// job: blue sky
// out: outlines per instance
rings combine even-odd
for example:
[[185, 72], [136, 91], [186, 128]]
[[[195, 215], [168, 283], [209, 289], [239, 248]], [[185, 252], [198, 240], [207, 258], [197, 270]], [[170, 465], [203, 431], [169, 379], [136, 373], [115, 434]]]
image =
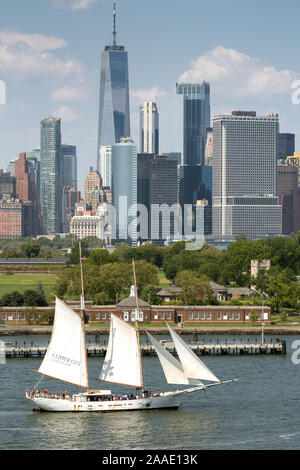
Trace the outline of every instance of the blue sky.
[[[138, 139], [138, 104], [160, 94], [173, 93], [177, 81], [208, 81], [211, 85], [212, 116], [223, 113], [229, 113], [234, 109], [254, 109], [260, 114], [279, 112], [281, 132], [296, 132], [296, 150], [300, 150], [300, 131], [299, 126], [300, 106], [292, 103], [292, 83], [300, 79], [299, 48], [299, 22], [300, 5], [298, 0], [253, 0], [249, 2], [238, 0], [215, 0], [211, 2], [199, 0], [117, 0], [117, 20], [118, 42], [126, 47], [129, 58], [131, 116], [132, 137]], [[40, 144], [40, 120], [52, 113], [62, 118], [62, 141], [77, 146], [80, 187], [89, 166], [96, 166], [96, 154], [101, 51], [112, 41], [112, 0], [2, 0], [0, 22], [0, 80], [5, 81], [7, 89], [7, 105], [0, 105], [0, 167], [5, 168], [10, 160]]]

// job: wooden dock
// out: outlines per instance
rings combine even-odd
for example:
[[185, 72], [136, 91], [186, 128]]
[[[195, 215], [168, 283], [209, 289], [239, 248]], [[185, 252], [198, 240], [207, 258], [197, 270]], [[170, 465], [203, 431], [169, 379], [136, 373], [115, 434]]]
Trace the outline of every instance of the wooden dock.
[[[283, 340], [274, 342], [261, 344], [262, 343], [246, 343], [198, 344], [200, 343], [189, 344], [189, 346], [197, 356], [214, 355], [249, 355], [272, 354], [286, 354], [286, 342]], [[6, 358], [25, 358], [44, 357], [48, 347], [34, 346], [15, 346], [11, 345], [6, 347]], [[107, 350], [107, 345], [103, 344], [87, 345], [87, 355], [90, 357], [104, 357]], [[155, 348], [151, 345], [141, 345], [142, 355], [145, 356], [156, 356]], [[169, 352], [175, 355], [177, 354], [172, 342], [168, 342], [163, 345]]]

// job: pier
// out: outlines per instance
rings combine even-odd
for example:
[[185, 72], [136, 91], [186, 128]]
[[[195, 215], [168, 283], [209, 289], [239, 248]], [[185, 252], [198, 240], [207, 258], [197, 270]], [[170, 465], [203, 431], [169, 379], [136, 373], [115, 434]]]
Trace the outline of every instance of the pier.
[[[189, 346], [197, 356], [218, 355], [249, 355], [272, 354], [286, 354], [286, 341], [282, 340], [277, 340], [275, 341], [262, 344], [250, 342], [245, 343], [241, 342], [228, 343], [202, 344], [197, 343], [189, 344]], [[47, 350], [47, 346], [22, 346], [6, 345], [6, 358], [27, 358], [44, 357]], [[87, 345], [87, 353], [88, 357], [104, 357], [107, 350], [107, 345], [102, 344]], [[152, 345], [141, 345], [142, 356], [156, 356], [156, 353]], [[172, 342], [165, 342], [164, 347], [171, 353], [175, 355], [177, 354]]]

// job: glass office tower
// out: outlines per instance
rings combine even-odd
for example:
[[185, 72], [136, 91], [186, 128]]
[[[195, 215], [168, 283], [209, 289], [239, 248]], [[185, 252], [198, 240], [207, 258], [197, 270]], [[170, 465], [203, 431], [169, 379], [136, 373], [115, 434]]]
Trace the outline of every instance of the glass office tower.
[[41, 211], [44, 227], [47, 234], [55, 234], [61, 232], [61, 202], [62, 198], [61, 189], [61, 119], [51, 116], [41, 121], [41, 151], [40, 155], [41, 159], [40, 174], [40, 197]]
[[[130, 135], [129, 87], [128, 55], [124, 47], [116, 44], [116, 8], [114, 3], [113, 19], [114, 17], [113, 44], [106, 46], [102, 54], [101, 65], [100, 90], [99, 115], [98, 142], [98, 149], [102, 146], [110, 146], [116, 143], [120, 142], [121, 138]], [[98, 159], [98, 172], [99, 170], [99, 157]]]
[[197, 165], [198, 164], [204, 164], [205, 156], [205, 151], [207, 128], [210, 127], [210, 84], [204, 81], [200, 84], [182, 83], [176, 84], [176, 93], [184, 96], [184, 132], [183, 130], [184, 138], [183, 164]]
[[132, 246], [136, 246], [137, 240], [137, 228], [136, 224], [137, 208], [137, 156], [136, 145], [129, 136], [128, 138], [122, 138], [120, 143], [112, 144], [112, 193], [113, 195], [112, 202], [116, 212], [116, 234], [118, 242], [131, 240]]
[[68, 186], [74, 188], [77, 192], [77, 159], [76, 146], [64, 144], [61, 147], [61, 153], [62, 187]]
[[129, 98], [129, 83], [128, 60], [128, 55], [124, 47], [116, 44], [116, 7], [114, 1], [113, 20], [114, 18], [113, 40], [113, 44], [106, 46], [102, 54], [101, 65], [100, 88], [99, 116], [98, 137], [97, 168], [99, 172], [99, 148], [102, 146], [110, 146], [121, 141], [122, 137], [130, 136], [130, 121]]

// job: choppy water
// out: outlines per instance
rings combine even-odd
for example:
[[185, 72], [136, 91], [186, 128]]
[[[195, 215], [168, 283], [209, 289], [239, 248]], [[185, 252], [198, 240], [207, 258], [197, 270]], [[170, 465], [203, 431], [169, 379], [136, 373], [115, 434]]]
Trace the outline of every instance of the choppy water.
[[[204, 361], [220, 379], [239, 378], [237, 382], [211, 388], [204, 392], [193, 394], [185, 398], [179, 410], [144, 411], [100, 414], [96, 413], [38, 413], [32, 411], [32, 404], [24, 396], [26, 387], [32, 387], [40, 377], [31, 370], [40, 366], [40, 359], [7, 359], [6, 365], [0, 365], [0, 449], [37, 450], [94, 450], [157, 449], [184, 450], [221, 449], [300, 449], [300, 364], [296, 365], [291, 361], [292, 343], [300, 339], [300, 337], [292, 336], [287, 338], [287, 356], [281, 355], [204, 357]], [[152, 390], [174, 388], [166, 385], [158, 358], [143, 358], [145, 382]], [[88, 363], [91, 386], [97, 388], [106, 386], [97, 381], [103, 360], [99, 358], [89, 358]], [[76, 391], [72, 387], [54, 380], [44, 378], [42, 387], [57, 391]], [[47, 344], [48, 337], [0, 338], [8, 341], [30, 344]], [[126, 389], [112, 385], [111, 390], [122, 392]]]

